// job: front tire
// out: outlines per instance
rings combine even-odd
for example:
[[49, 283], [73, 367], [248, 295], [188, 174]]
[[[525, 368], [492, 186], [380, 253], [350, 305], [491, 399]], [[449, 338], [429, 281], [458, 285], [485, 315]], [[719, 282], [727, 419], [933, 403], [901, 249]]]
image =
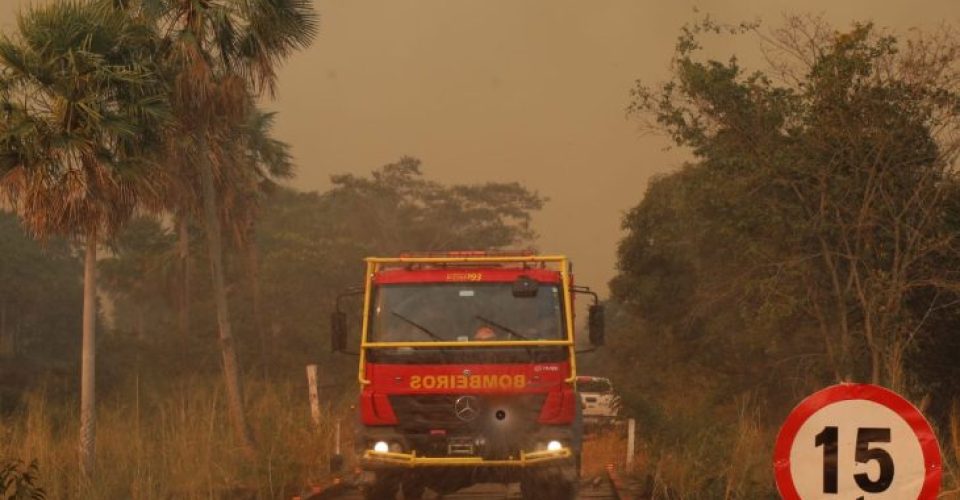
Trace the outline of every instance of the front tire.
[[375, 473], [375, 477], [373, 482], [365, 486], [363, 490], [363, 496], [365, 500], [395, 500], [400, 489], [401, 481], [401, 475], [394, 471], [380, 471]]
[[531, 472], [524, 472], [520, 481], [520, 487], [521, 495], [524, 500], [538, 500], [542, 498], [546, 498], [545, 493], [541, 489], [543, 486], [542, 481], [539, 481], [537, 475]]
[[425, 492], [426, 486], [424, 482], [424, 478], [417, 474], [411, 471], [402, 480], [402, 488], [404, 500], [421, 500]]
[[579, 484], [577, 479], [560, 471], [549, 470], [547, 471], [527, 471], [521, 476], [520, 485], [521, 495], [524, 500], [574, 500], [578, 497]]

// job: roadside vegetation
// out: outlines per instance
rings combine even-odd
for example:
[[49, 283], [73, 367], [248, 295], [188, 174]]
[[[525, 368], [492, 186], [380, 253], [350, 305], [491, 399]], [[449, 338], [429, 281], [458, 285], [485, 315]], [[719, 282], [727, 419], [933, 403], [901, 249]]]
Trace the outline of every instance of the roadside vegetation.
[[[443, 184], [426, 177], [418, 159], [406, 156], [363, 175], [334, 174], [327, 192], [298, 192], [281, 184], [296, 174], [289, 147], [271, 131], [276, 117], [255, 107], [276, 90], [279, 65], [312, 42], [319, 26], [310, 0], [113, 1], [57, 2], [24, 11], [15, 30], [0, 38], [0, 362], [0, 496], [19, 498], [279, 498], [327, 475], [336, 420], [350, 421], [356, 360], [329, 353], [328, 318], [339, 292], [357, 283], [363, 257], [376, 254], [533, 246], [537, 238], [531, 219], [547, 200], [517, 183]], [[726, 26], [707, 20], [684, 28], [672, 58], [672, 79], [662, 84], [637, 83], [629, 109], [632, 117], [692, 153], [692, 160], [674, 173], [654, 179], [625, 218], [608, 308], [609, 347], [582, 358], [586, 370], [612, 378], [640, 432], [635, 472], [655, 499], [775, 498], [770, 459], [776, 430], [795, 402], [814, 390], [843, 380], [879, 383], [907, 395], [933, 419], [947, 461], [946, 490], [960, 490], [960, 315], [960, 182], [956, 170], [960, 139], [960, 37], [955, 29], [894, 34], [864, 23], [839, 31], [815, 17], [793, 17], [771, 30], [752, 25]], [[737, 59], [714, 61], [701, 54], [722, 36], [753, 37], [766, 63], [750, 69]], [[304, 367], [319, 364], [325, 412], [318, 427], [310, 421]], [[611, 433], [597, 438], [596, 456], [616, 456], [621, 439]]]
[[[217, 326], [200, 228], [190, 227], [192, 297], [186, 335], [179, 332], [178, 242], [172, 226], [152, 217], [135, 217], [124, 226], [98, 263], [101, 279], [100, 324], [107, 325], [98, 340], [97, 476], [83, 487], [76, 460], [79, 435], [77, 375], [81, 358], [78, 335], [81, 259], [64, 240], [50, 240], [45, 248], [29, 239], [10, 214], [0, 214], [0, 241], [20, 243], [7, 255], [16, 262], [42, 262], [63, 252], [64, 270], [44, 286], [73, 291], [60, 300], [56, 294], [23, 295], [7, 314], [7, 345], [0, 368], [0, 456], [38, 461], [37, 480], [52, 498], [208, 498], [229, 494], [239, 498], [280, 498], [327, 477], [334, 444], [333, 424], [343, 419], [343, 453], [348, 453], [356, 380], [356, 357], [330, 354], [328, 323], [338, 292], [357, 284], [364, 256], [410, 248], [454, 249], [477, 240], [489, 248], [531, 243], [530, 216], [545, 200], [516, 184], [444, 185], [424, 178], [418, 160], [407, 158], [375, 170], [370, 176], [338, 175], [327, 192], [299, 192], [276, 186], [264, 199], [257, 228], [262, 323], [255, 321], [246, 254], [232, 239], [225, 253], [225, 283], [236, 312], [236, 346], [245, 390], [244, 409], [258, 451], [250, 458], [232, 430], [215, 334]], [[319, 429], [311, 421], [304, 366], [319, 364], [323, 412]], [[2, 268], [12, 273], [10, 285], [31, 291], [32, 267]], [[38, 314], [46, 308], [64, 314]], [[457, 225], [446, 217], [457, 213]]]
[[[771, 29], [753, 25], [725, 26], [708, 19], [683, 29], [672, 60], [673, 78], [661, 84], [637, 83], [629, 112], [652, 132], [665, 134], [676, 146], [692, 152], [692, 159], [676, 172], [652, 180], [639, 204], [624, 215], [617, 276], [612, 282], [610, 346], [593, 361], [616, 368], [614, 381], [641, 430], [642, 471], [656, 498], [775, 498], [771, 455], [778, 428], [795, 403], [819, 388], [843, 381], [883, 384], [907, 396], [934, 421], [947, 463], [945, 491], [960, 488], [957, 448], [957, 329], [960, 181], [956, 173], [960, 143], [960, 33], [950, 26], [934, 32], [892, 33], [867, 23], [836, 29], [817, 17], [790, 17]], [[716, 60], [702, 55], [721, 37], [745, 37], [756, 42], [755, 64], [747, 66], [740, 59]]]
[[252, 461], [246, 458], [231, 431], [222, 383], [218, 377], [199, 375], [172, 383], [140, 378], [140, 385], [103, 393], [98, 404], [97, 461], [101, 469], [81, 492], [76, 489], [81, 480], [76, 463], [78, 434], [76, 398], [57, 396], [42, 387], [25, 394], [16, 411], [5, 415], [0, 456], [29, 456], [39, 468], [33, 472], [34, 484], [42, 487], [48, 498], [283, 498], [298, 494], [301, 487], [324, 477], [333, 441], [329, 413], [320, 427], [312, 426], [300, 386], [293, 384], [249, 382], [246, 406], [253, 435], [258, 437], [263, 450]]
[[[119, 2], [94, 0], [54, 2], [24, 10], [14, 30], [0, 38], [0, 225], [0, 273], [0, 457], [5, 472], [4, 495], [30, 495], [38, 484], [51, 498], [140, 498], [279, 497], [324, 475], [331, 448], [330, 423], [345, 410], [338, 401], [352, 389], [355, 359], [330, 357], [325, 327], [337, 293], [354, 283], [363, 255], [412, 249], [488, 248], [529, 244], [535, 236], [529, 220], [545, 199], [517, 184], [445, 185], [424, 178], [417, 159], [404, 158], [364, 176], [335, 175], [327, 193], [298, 193], [277, 184], [295, 173], [288, 145], [272, 136], [273, 114], [259, 111], [254, 104], [276, 92], [279, 64], [310, 44], [319, 26], [310, 0], [184, 2], [177, 0]], [[318, 429], [309, 421], [303, 367], [310, 362], [322, 365], [326, 413]]]

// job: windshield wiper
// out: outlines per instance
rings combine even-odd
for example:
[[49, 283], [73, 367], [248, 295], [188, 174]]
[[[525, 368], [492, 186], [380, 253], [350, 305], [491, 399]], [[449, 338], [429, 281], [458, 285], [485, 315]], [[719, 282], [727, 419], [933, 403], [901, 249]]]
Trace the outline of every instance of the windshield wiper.
[[404, 321], [415, 327], [428, 336], [435, 340], [440, 341], [444, 341], [444, 339], [433, 333], [425, 327], [417, 323], [411, 319], [401, 314], [391, 310], [391, 314], [392, 314]]
[[[510, 328], [480, 315], [475, 315], [475, 318], [490, 325], [500, 329], [508, 333], [508, 334], [521, 340], [531, 340], [531, 339], [517, 332]], [[539, 351], [535, 351], [529, 346], [523, 346], [532, 362], [536, 362], [539, 357], [534, 354], [541, 352]]]
[[[415, 327], [428, 336], [437, 341], [443, 341], [445, 340], [418, 323], [407, 317], [395, 311], [391, 310], [391, 313], [397, 317]], [[449, 363], [450, 361], [446, 351], [443, 349], [439, 349], [440, 356], [444, 363]]]
[[492, 326], [496, 327], [521, 340], [531, 340], [530, 338], [523, 335], [506, 326], [505, 326], [494, 321], [479, 315], [476, 315], [475, 318], [480, 320]]

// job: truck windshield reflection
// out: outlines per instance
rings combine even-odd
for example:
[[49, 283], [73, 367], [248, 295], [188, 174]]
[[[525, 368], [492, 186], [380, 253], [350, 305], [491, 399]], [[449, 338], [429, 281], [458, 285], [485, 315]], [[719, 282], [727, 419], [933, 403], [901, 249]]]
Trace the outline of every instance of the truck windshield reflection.
[[534, 296], [517, 297], [513, 294], [511, 283], [478, 283], [474, 284], [452, 283], [435, 284], [402, 284], [382, 285], [377, 289], [371, 314], [370, 339], [375, 342], [476, 341], [548, 340], [563, 340], [563, 319], [559, 287], [542, 283]]

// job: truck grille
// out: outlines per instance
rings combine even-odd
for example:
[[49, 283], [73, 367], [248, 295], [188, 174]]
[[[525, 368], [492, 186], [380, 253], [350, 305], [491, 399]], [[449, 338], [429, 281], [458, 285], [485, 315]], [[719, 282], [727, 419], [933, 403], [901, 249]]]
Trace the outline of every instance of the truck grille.
[[[421, 455], [440, 456], [449, 454], [451, 439], [460, 442], [469, 437], [476, 445], [477, 454], [489, 458], [505, 458], [512, 455], [516, 457], [520, 449], [530, 449], [529, 438], [537, 428], [537, 420], [546, 398], [546, 394], [520, 394], [509, 396], [466, 395], [419, 395], [389, 396], [390, 402], [399, 422], [396, 428]], [[476, 412], [471, 415], [462, 409], [468, 405]], [[470, 399], [469, 403], [464, 404], [464, 399]]]

